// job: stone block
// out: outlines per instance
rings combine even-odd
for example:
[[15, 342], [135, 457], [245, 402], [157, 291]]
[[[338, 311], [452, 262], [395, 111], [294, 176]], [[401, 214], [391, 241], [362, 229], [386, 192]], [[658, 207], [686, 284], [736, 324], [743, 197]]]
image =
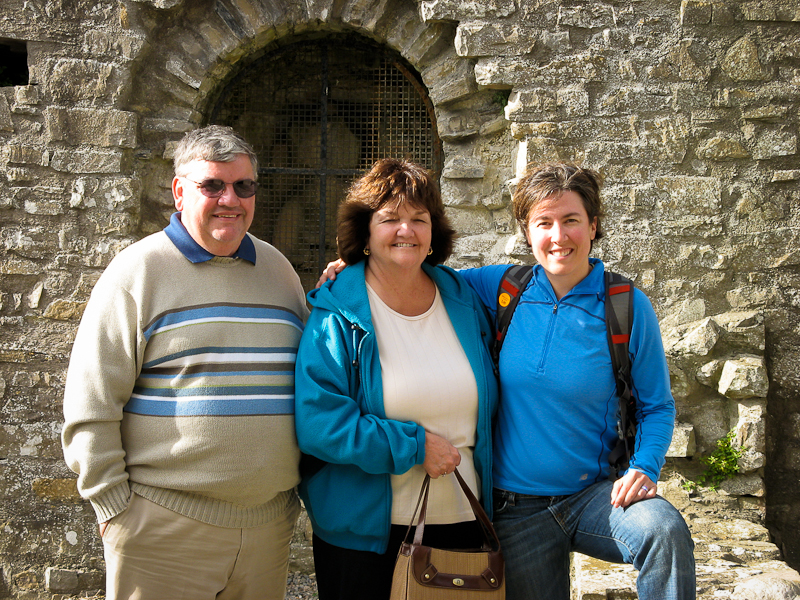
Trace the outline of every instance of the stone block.
[[480, 160], [474, 157], [455, 155], [446, 162], [441, 176], [450, 179], [482, 179], [485, 173], [485, 167]]
[[78, 585], [79, 581], [77, 572], [73, 570], [61, 569], [48, 567], [45, 572], [45, 588], [51, 592], [61, 592], [68, 593], [78, 591]]
[[132, 0], [139, 3], [147, 4], [159, 9], [168, 9], [181, 4], [184, 0]]
[[606, 56], [593, 52], [586, 52], [563, 58], [559, 58], [543, 65], [536, 61], [522, 57], [480, 58], [475, 67], [475, 76], [478, 84], [489, 87], [505, 86], [509, 87], [518, 85], [522, 82], [535, 82], [540, 85], [562, 86], [566, 81], [584, 82], [593, 81], [602, 77], [606, 64]]
[[750, 155], [744, 146], [738, 140], [724, 136], [716, 136], [699, 144], [696, 152], [697, 156], [704, 159], [717, 160], [730, 160], [746, 158]]
[[570, 118], [582, 116], [587, 116], [589, 113], [589, 94], [584, 88], [561, 88], [556, 93], [557, 104], [563, 111], [566, 117]]
[[11, 115], [11, 111], [8, 100], [4, 94], [0, 93], [0, 131], [14, 132], [14, 128]]
[[733, 44], [726, 54], [721, 64], [723, 70], [733, 81], [746, 81], [761, 80], [766, 78], [767, 74], [760, 61], [758, 55], [758, 49], [754, 41], [749, 37], [743, 37]]
[[195, 89], [199, 89], [203, 82], [202, 75], [196, 75], [192, 73], [190, 68], [178, 57], [172, 57], [166, 61], [166, 70], [177, 77], [181, 81], [190, 87]]
[[454, 44], [458, 56], [473, 57], [500, 55], [511, 56], [527, 54], [532, 51], [536, 42], [536, 30], [523, 23], [502, 22], [498, 23], [483, 23], [468, 22], [458, 25]]
[[666, 455], [668, 457], [693, 457], [696, 451], [694, 429], [693, 425], [686, 423], [676, 423], [673, 433], [672, 440]]
[[764, 453], [751, 450], [745, 450], [737, 461], [738, 468], [740, 473], [745, 474], [752, 473], [762, 468], [766, 465], [766, 457]]
[[787, 106], [779, 106], [771, 104], [764, 106], [760, 106], [748, 108], [742, 111], [742, 118], [749, 120], [755, 120], [776, 122], [780, 122], [784, 120], [789, 116], [790, 110]]
[[669, 331], [665, 330], [663, 335], [666, 353], [671, 356], [680, 355], [707, 356], [715, 346], [721, 335], [721, 328], [712, 318], [706, 318], [683, 331], [676, 329]]
[[87, 303], [61, 299], [56, 299], [45, 310], [43, 316], [46, 318], [62, 321], [79, 321]]
[[760, 574], [737, 583], [730, 598], [732, 600], [750, 600], [756, 598], [763, 600], [792, 600], [800, 597], [800, 578], [796, 571], [778, 573], [772, 572]]
[[36, 496], [50, 502], [67, 503], [74, 503], [83, 501], [77, 490], [77, 479], [73, 478], [69, 479], [49, 479], [37, 478], [32, 481], [31, 487]]
[[457, 21], [465, 20], [465, 18], [491, 18], [504, 17], [514, 14], [517, 9], [514, 0], [423, 0], [420, 4], [420, 13], [424, 21], [448, 20]]
[[526, 90], [512, 91], [505, 109], [506, 119], [514, 121], [541, 121], [555, 118], [557, 114], [558, 102], [555, 91], [544, 88], [535, 88]]
[[39, 88], [34, 85], [27, 85], [23, 86], [14, 86], [15, 105], [37, 105], [40, 101], [40, 97]]
[[759, 497], [763, 497], [766, 492], [764, 482], [761, 476], [754, 474], [746, 474], [744, 475], [738, 475], [730, 479], [724, 480], [720, 485], [720, 490], [732, 496], [742, 496], [746, 495]]
[[661, 79], [699, 82], [708, 80], [710, 76], [710, 67], [706, 58], [707, 50], [692, 40], [682, 40], [679, 44], [670, 50], [666, 57], [655, 66], [649, 70], [649, 75], [654, 78]]
[[30, 164], [42, 166], [47, 166], [49, 160], [49, 155], [40, 148], [28, 146], [23, 146], [15, 144], [10, 144], [7, 146], [8, 162], [14, 164]]
[[50, 165], [54, 170], [77, 174], [102, 173], [120, 173], [122, 166], [122, 153], [118, 150], [109, 150], [105, 151], [80, 149], [76, 150], [57, 149], [54, 153]]
[[440, 138], [447, 142], [456, 142], [477, 135], [480, 130], [480, 115], [475, 110], [467, 110], [449, 111], [443, 108], [437, 111], [437, 125]]
[[655, 181], [656, 187], [667, 194], [666, 198], [662, 198], [657, 205], [663, 211], [663, 215], [668, 218], [684, 218], [688, 215], [703, 216], [717, 216], [721, 209], [721, 183], [719, 179], [711, 177], [675, 176], [677, 177], [658, 177]]
[[477, 90], [472, 61], [448, 53], [422, 71], [423, 80], [428, 86], [430, 100], [436, 105], [455, 101], [470, 95]]
[[87, 144], [106, 147], [119, 146], [132, 149], [136, 144], [136, 130], [138, 117], [135, 113], [116, 110], [77, 109], [51, 108], [45, 109], [45, 118], [49, 141], [64, 142], [71, 145]]
[[609, 5], [598, 3], [586, 2], [581, 5], [572, 7], [559, 6], [558, 15], [558, 25], [589, 29], [604, 28], [610, 28], [616, 26], [613, 10]]
[[696, 374], [696, 379], [705, 386], [716, 389], [718, 385], [720, 375], [725, 361], [716, 359], [712, 361], [704, 364], [698, 370]]
[[767, 397], [769, 379], [763, 357], [757, 356], [741, 356], [734, 359], [728, 360], [724, 364], [720, 378], [718, 389], [719, 393], [729, 398]]
[[794, 156], [797, 152], [797, 135], [791, 131], [784, 130], [779, 128], [766, 126], [761, 126], [751, 123], [749, 123], [742, 127], [746, 140], [752, 145], [752, 157], [757, 160], [762, 160], [784, 156]]
[[[53, 61], [48, 61], [47, 67], [49, 74], [47, 81], [47, 89], [57, 104], [67, 105], [84, 100], [96, 101], [102, 98], [113, 102], [119, 98], [124, 89], [124, 79], [121, 75], [126, 74], [127, 70], [121, 69], [113, 63], [94, 60], [88, 60], [65, 58], [61, 58]], [[74, 83], [80, 81], [80, 86]]]
[[712, 18], [712, 10], [713, 6], [712, 2], [700, 0], [682, 0], [680, 12], [681, 25], [704, 25], [709, 23]]
[[773, 172], [771, 180], [772, 183], [779, 182], [796, 181], [800, 180], [800, 170], [793, 169], [791, 170], [777, 170]]

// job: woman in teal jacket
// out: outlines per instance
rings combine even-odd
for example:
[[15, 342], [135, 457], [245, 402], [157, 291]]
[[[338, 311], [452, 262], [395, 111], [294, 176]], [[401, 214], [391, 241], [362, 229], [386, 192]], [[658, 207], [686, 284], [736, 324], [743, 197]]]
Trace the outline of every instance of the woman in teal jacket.
[[457, 466], [490, 515], [492, 494], [491, 427], [498, 400], [497, 385], [487, 347], [492, 331], [481, 301], [458, 273], [439, 264], [451, 253], [454, 234], [447, 221], [437, 187], [427, 172], [409, 162], [389, 159], [380, 162], [352, 188], [339, 214], [339, 251], [351, 265], [334, 280], [308, 295], [313, 308], [298, 350], [295, 385], [297, 438], [304, 457], [300, 490], [313, 526], [315, 562], [320, 600], [347, 598], [388, 599], [394, 563], [425, 473], [433, 477], [425, 541], [441, 537], [448, 547], [473, 547], [480, 542], [480, 531], [454, 477], [445, 477]]

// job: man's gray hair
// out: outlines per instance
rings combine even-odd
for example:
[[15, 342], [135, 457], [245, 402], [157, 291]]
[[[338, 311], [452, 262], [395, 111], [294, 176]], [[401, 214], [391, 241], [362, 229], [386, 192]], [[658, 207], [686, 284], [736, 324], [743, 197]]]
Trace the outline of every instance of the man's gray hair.
[[175, 175], [179, 177], [187, 176], [187, 165], [194, 160], [201, 160], [213, 162], [233, 162], [239, 155], [244, 154], [248, 156], [251, 162], [255, 178], [257, 179], [258, 171], [257, 157], [252, 147], [246, 142], [242, 136], [229, 127], [217, 125], [210, 125], [203, 128], [197, 129], [185, 134], [176, 147], [173, 160]]

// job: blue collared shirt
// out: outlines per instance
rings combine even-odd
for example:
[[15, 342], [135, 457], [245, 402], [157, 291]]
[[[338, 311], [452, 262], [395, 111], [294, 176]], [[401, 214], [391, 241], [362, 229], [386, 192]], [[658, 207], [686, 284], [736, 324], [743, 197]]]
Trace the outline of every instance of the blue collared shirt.
[[[168, 237], [184, 256], [193, 263], [199, 263], [208, 261], [214, 258], [215, 256], [197, 243], [192, 237], [181, 222], [181, 212], [175, 212], [171, 216], [169, 225], [164, 230]], [[255, 265], [256, 261], [256, 253], [254, 244], [251, 238], [246, 234], [237, 250], [232, 257], [244, 259]]]

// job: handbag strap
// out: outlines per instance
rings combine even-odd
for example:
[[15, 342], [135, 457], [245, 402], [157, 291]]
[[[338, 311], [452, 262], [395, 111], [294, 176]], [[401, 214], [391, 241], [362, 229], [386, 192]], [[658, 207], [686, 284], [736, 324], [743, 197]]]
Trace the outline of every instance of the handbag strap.
[[[500, 541], [485, 511], [456, 468], [453, 472], [462, 490], [469, 502], [476, 519], [480, 525], [484, 538], [483, 550], [500, 549]], [[413, 541], [414, 545], [421, 545], [424, 532], [425, 520], [430, 483], [430, 476], [426, 473], [420, 492], [417, 505], [406, 533], [404, 540], [407, 544], [410, 531], [418, 511], [419, 516]]]

